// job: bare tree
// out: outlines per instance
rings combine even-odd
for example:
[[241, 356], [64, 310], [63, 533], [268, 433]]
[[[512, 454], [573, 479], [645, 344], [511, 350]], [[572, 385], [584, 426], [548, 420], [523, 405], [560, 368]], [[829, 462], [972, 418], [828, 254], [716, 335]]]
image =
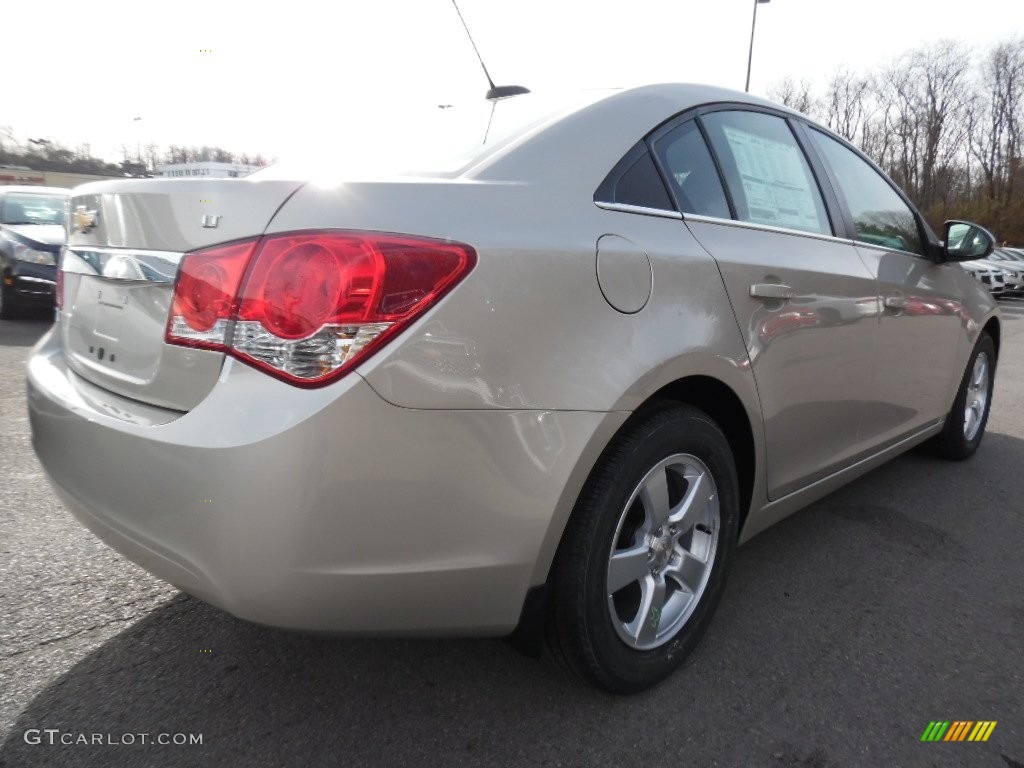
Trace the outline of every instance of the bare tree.
[[769, 90], [771, 98], [820, 118], [834, 131], [857, 144], [901, 185], [936, 227], [947, 217], [972, 218], [987, 225], [1010, 242], [1024, 242], [1024, 40], [1020, 37], [1001, 42], [979, 56], [959, 42], [939, 41], [910, 51], [871, 72], [858, 73], [842, 67], [827, 81], [820, 100], [807, 81], [782, 80]]
[[985, 193], [990, 200], [996, 201], [1013, 194], [1014, 183], [1021, 160], [1024, 94], [1024, 38], [998, 44], [988, 51], [982, 64], [980, 76], [981, 92], [971, 105], [969, 120], [971, 156], [978, 162], [985, 186]]
[[18, 145], [15, 139], [12, 127], [8, 126], [0, 126], [0, 152], [3, 152], [9, 149], [16, 149]]
[[836, 71], [827, 84], [823, 108], [825, 121], [829, 128], [850, 141], [857, 141], [861, 138], [865, 124], [872, 114], [872, 84], [870, 78], [854, 74], [844, 67]]
[[144, 151], [144, 162], [148, 173], [155, 173], [157, 165], [161, 163], [158, 145], [152, 142], [145, 144]]
[[882, 162], [923, 208], [928, 208], [946, 196], [945, 185], [953, 167], [963, 162], [966, 155], [967, 113], [970, 100], [970, 53], [962, 44], [951, 41], [940, 41], [903, 55], [883, 71], [877, 81], [876, 95], [884, 108], [881, 113], [882, 127], [890, 136], [890, 142]]
[[814, 117], [818, 111], [818, 102], [812, 94], [812, 84], [807, 79], [801, 79], [798, 83], [789, 77], [785, 77], [768, 89], [768, 98], [809, 116]]

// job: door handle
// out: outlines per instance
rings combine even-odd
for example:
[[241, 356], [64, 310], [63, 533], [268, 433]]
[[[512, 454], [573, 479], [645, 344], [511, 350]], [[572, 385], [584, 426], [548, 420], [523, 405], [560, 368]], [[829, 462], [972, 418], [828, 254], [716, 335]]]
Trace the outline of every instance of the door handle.
[[902, 296], [895, 295], [891, 296], [884, 297], [884, 307], [891, 309], [905, 309], [908, 307], [909, 303], [908, 299]]
[[750, 285], [749, 293], [751, 297], [756, 298], [780, 300], [793, 298], [796, 293], [792, 287], [784, 284], [766, 283], [756, 283]]

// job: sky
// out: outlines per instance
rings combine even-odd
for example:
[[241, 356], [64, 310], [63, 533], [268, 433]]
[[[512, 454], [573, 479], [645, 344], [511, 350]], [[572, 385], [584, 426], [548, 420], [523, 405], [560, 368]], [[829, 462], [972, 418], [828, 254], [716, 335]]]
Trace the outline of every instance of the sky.
[[[218, 145], [235, 152], [285, 157], [318, 141], [358, 141], [382, 124], [397, 125], [412, 108], [480, 100], [488, 86], [450, 0], [246, 0], [178, 0], [167, 4], [135, 0], [49, 1], [44, 4], [7, 0], [3, 10], [4, 91], [0, 106], [0, 129], [11, 128], [16, 139], [44, 138], [75, 146], [87, 142], [94, 154], [119, 162], [122, 145]], [[460, 7], [497, 84], [522, 84], [537, 92], [673, 81], [704, 82], [743, 90], [754, 0], [588, 0], [461, 0]], [[861, 0], [774, 0], [759, 5], [750, 91], [764, 95], [783, 76], [821, 83], [841, 65], [864, 71], [928, 41], [949, 36], [981, 49], [1000, 39], [1024, 35], [1024, 16], [1007, 0]]]

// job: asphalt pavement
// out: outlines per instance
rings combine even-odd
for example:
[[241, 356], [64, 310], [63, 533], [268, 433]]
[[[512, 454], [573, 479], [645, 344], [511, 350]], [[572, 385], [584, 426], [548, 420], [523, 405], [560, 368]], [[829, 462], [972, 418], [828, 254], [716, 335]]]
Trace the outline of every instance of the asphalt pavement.
[[[239, 766], [635, 766], [958, 766], [1024, 767], [1024, 301], [1005, 301], [1003, 343], [988, 434], [974, 459], [955, 465], [912, 451], [765, 532], [741, 548], [721, 607], [701, 645], [671, 680], [633, 698], [608, 696], [570, 681], [550, 661], [526, 658], [499, 640], [354, 640], [283, 633], [246, 624], [162, 584], [100, 543], [66, 512], [51, 491], [31, 450], [22, 378], [30, 346], [49, 328], [46, 317], [0, 325], [0, 766]], [[997, 721], [986, 743], [921, 743], [922, 732], [932, 720]]]

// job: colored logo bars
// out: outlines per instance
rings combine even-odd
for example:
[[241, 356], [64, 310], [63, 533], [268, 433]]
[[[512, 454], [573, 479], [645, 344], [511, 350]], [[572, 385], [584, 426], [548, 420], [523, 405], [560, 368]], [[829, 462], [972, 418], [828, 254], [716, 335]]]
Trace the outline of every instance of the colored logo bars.
[[997, 721], [931, 721], [920, 738], [922, 742], [954, 741], [956, 742], [969, 741], [983, 742], [988, 740], [996, 725]]

